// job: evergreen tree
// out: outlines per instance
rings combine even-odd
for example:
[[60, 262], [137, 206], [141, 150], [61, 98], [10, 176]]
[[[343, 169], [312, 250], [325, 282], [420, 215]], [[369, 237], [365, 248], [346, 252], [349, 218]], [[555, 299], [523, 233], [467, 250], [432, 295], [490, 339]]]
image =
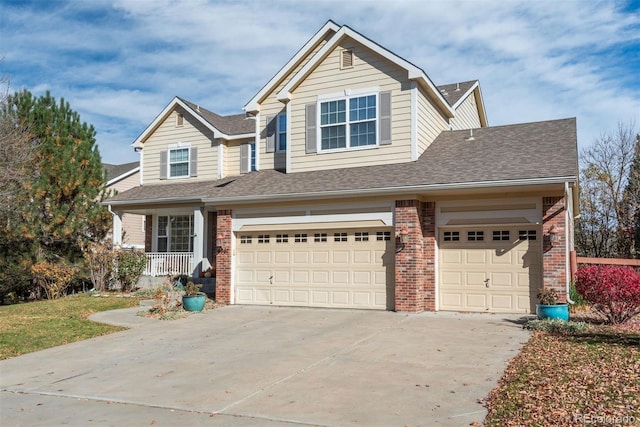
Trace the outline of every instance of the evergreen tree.
[[7, 228], [6, 233], [9, 240], [31, 247], [32, 259], [41, 258], [52, 260], [63, 258], [73, 261], [81, 254], [81, 250], [88, 242], [103, 239], [109, 227], [110, 216], [107, 210], [98, 203], [105, 198], [104, 174], [98, 149], [95, 142], [95, 129], [81, 120], [79, 116], [62, 98], [58, 103], [49, 93], [36, 99], [29, 91], [25, 90], [7, 98], [8, 110], [16, 116], [21, 123], [29, 129], [35, 149], [35, 162], [37, 169], [35, 176], [26, 186], [21, 196], [21, 217]]
[[631, 228], [630, 231], [633, 241], [633, 247], [630, 255], [640, 259], [640, 134], [636, 135], [635, 152], [632, 164], [629, 172], [628, 183], [625, 192], [625, 205], [628, 211], [627, 215], [630, 219]]

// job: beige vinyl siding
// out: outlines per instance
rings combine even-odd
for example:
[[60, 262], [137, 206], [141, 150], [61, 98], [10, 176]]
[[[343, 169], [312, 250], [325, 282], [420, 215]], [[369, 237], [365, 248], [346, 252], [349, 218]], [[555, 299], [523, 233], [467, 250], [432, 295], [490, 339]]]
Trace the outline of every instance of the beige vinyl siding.
[[453, 126], [454, 130], [476, 128], [482, 127], [481, 125], [477, 107], [476, 105], [475, 92], [473, 92], [461, 103], [455, 111], [455, 117], [451, 119], [451, 123]]
[[225, 176], [236, 176], [240, 175], [240, 146], [246, 143], [250, 143], [254, 141], [254, 139], [250, 138], [249, 139], [229, 141], [225, 141], [225, 150], [224, 148], [225, 157], [224, 166]]
[[[179, 107], [172, 112], [166, 118], [144, 142], [144, 185], [172, 182], [178, 182], [212, 180], [217, 178], [217, 149], [213, 141], [213, 132]], [[188, 144], [198, 149], [198, 176], [176, 179], [160, 180], [160, 151], [167, 150], [170, 145], [180, 143]], [[184, 114], [184, 126], [176, 127], [176, 115], [178, 111]]]
[[[144, 236], [143, 223], [144, 215], [139, 215], [126, 213], [122, 215], [122, 229], [124, 233], [123, 244], [126, 245], [144, 246]], [[139, 172], [136, 172], [114, 183], [108, 187], [108, 189], [118, 193], [120, 193], [135, 187], [139, 186], [140, 180]], [[111, 239], [111, 234], [109, 234], [108, 239]]]
[[282, 102], [278, 101], [275, 95], [284, 87], [309, 60], [325, 45], [327, 41], [333, 34], [332, 32], [314, 48], [277, 86], [271, 91], [260, 105], [260, 141], [259, 145], [260, 153], [259, 159], [260, 169], [274, 169], [275, 160], [274, 153], [266, 153], [266, 133], [267, 117], [276, 115], [281, 112], [285, 112], [285, 106]]
[[[291, 108], [291, 168], [293, 172], [330, 169], [357, 166], [397, 163], [410, 161], [410, 119], [411, 97], [406, 71], [364, 47], [352, 42], [347, 41], [336, 47], [294, 91]], [[362, 89], [376, 87], [381, 91], [392, 91], [392, 144], [375, 148], [329, 153], [305, 154], [305, 105], [317, 102], [317, 95], [339, 93], [349, 89]], [[354, 53], [354, 67], [347, 69], [340, 69], [340, 54], [345, 49], [352, 49]]]
[[447, 119], [432, 102], [423, 89], [419, 87], [417, 96], [418, 112], [417, 135], [417, 151], [418, 157], [422, 154], [441, 132], [449, 129], [449, 125]]

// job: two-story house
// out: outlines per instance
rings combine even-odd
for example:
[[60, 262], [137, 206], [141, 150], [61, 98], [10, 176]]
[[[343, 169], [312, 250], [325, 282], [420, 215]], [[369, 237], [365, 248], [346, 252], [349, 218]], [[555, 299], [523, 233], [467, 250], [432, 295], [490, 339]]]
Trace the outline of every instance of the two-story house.
[[146, 250], [162, 272], [177, 272], [185, 259], [188, 271], [196, 275], [210, 263], [216, 268], [216, 300], [223, 303], [383, 309], [402, 311], [439, 310], [530, 313], [534, 308], [539, 287], [553, 287], [565, 296], [569, 278], [574, 216], [577, 210], [577, 151], [575, 118], [489, 128], [478, 80], [436, 86], [423, 70], [352, 29], [328, 21], [244, 107], [245, 115], [221, 116], [180, 98], [175, 98], [132, 144], [140, 154], [142, 186], [121, 193], [106, 202], [113, 210], [146, 215]]

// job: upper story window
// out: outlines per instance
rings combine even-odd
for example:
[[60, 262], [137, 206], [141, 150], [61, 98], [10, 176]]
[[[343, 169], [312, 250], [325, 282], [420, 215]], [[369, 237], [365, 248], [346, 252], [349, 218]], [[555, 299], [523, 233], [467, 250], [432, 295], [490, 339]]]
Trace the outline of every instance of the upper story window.
[[197, 177], [197, 147], [192, 147], [180, 143], [175, 145], [170, 145], [167, 150], [160, 151], [160, 180], [178, 178], [193, 177]]
[[189, 176], [189, 148], [175, 148], [169, 150], [169, 177], [172, 178], [181, 177], [185, 177]]
[[285, 113], [281, 113], [277, 115], [276, 146], [276, 151], [286, 151], [286, 146], [287, 124], [287, 117]]
[[320, 102], [320, 147], [321, 151], [327, 150], [346, 149], [365, 146], [377, 146], [377, 95], [366, 95], [328, 101]]
[[246, 173], [257, 170], [256, 159], [256, 142], [248, 143], [240, 145], [240, 173]]

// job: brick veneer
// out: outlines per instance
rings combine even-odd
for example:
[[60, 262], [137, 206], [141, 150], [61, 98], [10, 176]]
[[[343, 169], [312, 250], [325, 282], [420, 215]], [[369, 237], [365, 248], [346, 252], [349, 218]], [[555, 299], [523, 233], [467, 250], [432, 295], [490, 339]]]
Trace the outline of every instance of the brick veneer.
[[151, 215], [146, 215], [145, 220], [145, 252], [152, 252], [152, 240], [153, 232], [152, 234], [153, 226], [152, 220], [153, 216]]
[[[544, 288], [555, 288], [562, 301], [566, 301], [566, 270], [567, 260], [565, 246], [566, 248], [566, 230], [564, 202], [564, 197], [543, 197], [543, 210], [542, 214], [543, 222], [543, 284]], [[558, 231], [557, 240], [552, 243], [548, 235], [548, 230], [555, 224]]]
[[215, 239], [219, 234], [222, 238], [222, 247], [226, 249], [226, 252], [222, 252], [216, 255], [215, 259], [216, 269], [216, 302], [220, 304], [230, 304], [231, 300], [231, 264], [232, 222], [232, 210], [217, 210], [216, 234]]
[[435, 214], [433, 203], [423, 203], [417, 200], [397, 200], [395, 206], [395, 230], [397, 236], [406, 225], [408, 233], [406, 244], [399, 246], [395, 256], [395, 311], [419, 312], [428, 309], [435, 310], [435, 276], [434, 255], [435, 247], [433, 218]]

